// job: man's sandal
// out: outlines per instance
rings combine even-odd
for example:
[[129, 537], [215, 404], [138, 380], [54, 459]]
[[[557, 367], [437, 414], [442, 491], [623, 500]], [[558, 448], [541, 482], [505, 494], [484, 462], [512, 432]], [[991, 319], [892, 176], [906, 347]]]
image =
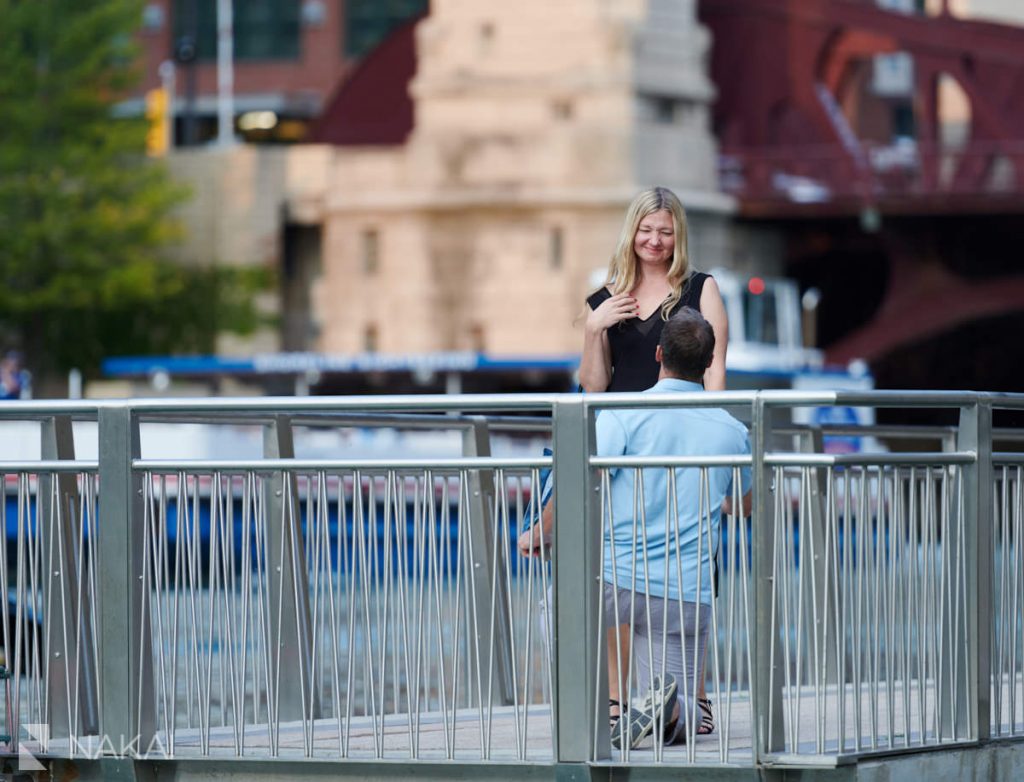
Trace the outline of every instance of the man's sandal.
[[[616, 725], [622, 716], [624, 709], [624, 705], [617, 700], [609, 698], [609, 720], [610, 728], [614, 731]], [[616, 707], [619, 711], [615, 714], [612, 714], [610, 710]]]
[[[713, 714], [710, 699], [695, 699], [700, 709], [700, 721], [697, 726], [696, 735], [710, 735], [714, 730]], [[665, 745], [680, 743], [686, 743], [686, 732], [676, 736], [679, 718], [676, 718], [665, 724], [663, 734]]]
[[700, 711], [700, 720], [697, 726], [696, 735], [707, 735], [713, 733], [714, 729], [714, 718], [711, 699], [706, 698], [698, 698], [696, 701]]
[[671, 673], [666, 675], [663, 683], [660, 677], [655, 677], [645, 697], [639, 706], [630, 708], [627, 714], [616, 722], [611, 732], [611, 744], [618, 750], [627, 744], [632, 749], [637, 747], [646, 737], [652, 733], [656, 725], [663, 728], [670, 719], [676, 700], [677, 684]]

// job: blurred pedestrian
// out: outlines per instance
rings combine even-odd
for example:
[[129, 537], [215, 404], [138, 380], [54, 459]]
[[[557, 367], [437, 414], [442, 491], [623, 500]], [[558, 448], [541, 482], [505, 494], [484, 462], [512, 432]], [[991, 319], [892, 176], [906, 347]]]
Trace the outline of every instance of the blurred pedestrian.
[[30, 398], [31, 376], [29, 372], [22, 367], [22, 360], [19, 352], [13, 350], [7, 352], [0, 361], [0, 400], [9, 400]]

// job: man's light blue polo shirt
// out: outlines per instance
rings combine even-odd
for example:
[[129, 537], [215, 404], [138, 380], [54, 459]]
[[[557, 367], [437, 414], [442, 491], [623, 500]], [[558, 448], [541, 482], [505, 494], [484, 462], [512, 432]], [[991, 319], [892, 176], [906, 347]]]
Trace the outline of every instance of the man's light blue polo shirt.
[[[643, 469], [643, 498], [634, 495], [636, 469], [628, 468], [610, 469], [612, 498], [612, 535], [605, 534], [605, 581], [661, 597], [679, 599], [680, 574], [685, 601], [710, 603], [712, 590], [711, 560], [718, 543], [722, 500], [732, 492], [733, 467], [708, 467], [703, 527], [698, 526], [701, 513], [700, 467], [676, 469], [674, 508], [667, 502], [668, 470], [664, 468]], [[596, 419], [597, 451], [600, 456], [723, 455], [750, 454], [748, 429], [726, 411], [717, 408], [643, 408], [603, 410]], [[667, 393], [703, 391], [699, 383], [665, 378], [643, 393]], [[750, 488], [750, 468], [741, 469], [742, 497]], [[642, 552], [646, 537], [646, 566]]]

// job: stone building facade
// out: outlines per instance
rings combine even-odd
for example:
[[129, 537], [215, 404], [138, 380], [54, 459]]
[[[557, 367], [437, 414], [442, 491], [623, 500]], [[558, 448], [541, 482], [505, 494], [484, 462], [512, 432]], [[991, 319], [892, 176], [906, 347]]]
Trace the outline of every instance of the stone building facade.
[[618, 236], [625, 207], [638, 190], [658, 183], [676, 190], [689, 210], [691, 261], [699, 268], [731, 266], [771, 273], [777, 269], [777, 238], [747, 235], [730, 223], [734, 205], [717, 187], [717, 148], [709, 126], [709, 106], [715, 95], [705, 67], [710, 38], [696, 20], [696, 0], [496, 0], [432, 0], [430, 14], [416, 26], [417, 72], [410, 85], [415, 121], [409, 139], [399, 146], [252, 148], [194, 151], [186, 166], [199, 194], [185, 221], [203, 226], [220, 259], [266, 262], [276, 256], [282, 268], [282, 348], [339, 353], [474, 350], [494, 355], [566, 354], [580, 350], [579, 320], [585, 297], [605, 268]]
[[617, 238], [624, 208], [637, 190], [656, 183], [674, 188], [688, 206], [693, 224], [692, 253], [701, 266], [727, 262], [725, 221], [732, 204], [717, 191], [715, 143], [709, 129], [708, 106], [714, 94], [703, 65], [710, 40], [696, 22], [694, 3], [675, 0], [522, 0], [513, 8], [499, 0], [436, 0], [417, 30], [418, 70], [410, 88], [415, 108], [415, 127], [406, 145], [395, 150], [345, 149], [336, 152], [323, 215], [323, 274], [314, 300], [322, 328], [318, 348], [326, 352], [479, 350], [495, 354], [565, 353], [579, 350], [579, 334], [573, 327], [596, 272], [604, 268]]

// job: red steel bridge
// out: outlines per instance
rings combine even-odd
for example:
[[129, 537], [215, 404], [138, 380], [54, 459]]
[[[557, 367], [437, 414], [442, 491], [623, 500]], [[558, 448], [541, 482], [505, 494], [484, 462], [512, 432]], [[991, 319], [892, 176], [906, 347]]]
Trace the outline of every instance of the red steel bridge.
[[[700, 18], [713, 35], [710, 69], [718, 91], [712, 122], [721, 146], [721, 185], [737, 197], [744, 218], [783, 225], [788, 238], [790, 272], [806, 283], [822, 286], [832, 314], [820, 333], [833, 362], [864, 356], [884, 375], [886, 362], [924, 362], [920, 370], [938, 383], [1016, 385], [1024, 382], [1023, 370], [1004, 366], [992, 380], [991, 364], [1019, 347], [1002, 333], [1024, 325], [1024, 284], [1017, 231], [1024, 215], [1024, 28], [962, 19], [944, 12], [935, 17], [882, 10], [874, 0], [700, 0]], [[943, 354], [943, 340], [961, 350], [982, 342], [973, 355], [976, 365], [948, 378], [936, 364]], [[905, 89], [881, 95], [877, 83], [880, 54], [902, 62]], [[979, 322], [991, 323], [990, 335], [977, 330]]]

